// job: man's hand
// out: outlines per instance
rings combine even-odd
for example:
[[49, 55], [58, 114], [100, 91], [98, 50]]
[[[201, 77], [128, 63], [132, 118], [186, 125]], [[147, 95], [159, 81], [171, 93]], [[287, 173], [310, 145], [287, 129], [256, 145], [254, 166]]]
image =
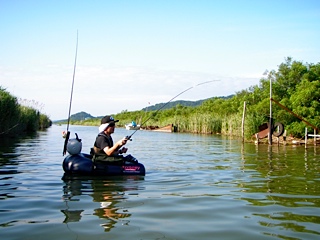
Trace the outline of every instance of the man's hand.
[[117, 144], [118, 147], [121, 147], [127, 143], [127, 140], [124, 136], [124, 138], [118, 141]]

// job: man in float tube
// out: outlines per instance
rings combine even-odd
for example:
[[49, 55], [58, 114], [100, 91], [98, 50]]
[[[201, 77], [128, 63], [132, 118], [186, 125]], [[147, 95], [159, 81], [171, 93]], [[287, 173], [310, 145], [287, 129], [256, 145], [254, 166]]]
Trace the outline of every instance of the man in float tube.
[[115, 123], [120, 121], [119, 120], [115, 120], [112, 116], [106, 116], [101, 119], [101, 124], [99, 128], [99, 133], [97, 137], [96, 138], [94, 145], [94, 153], [97, 154], [105, 154], [108, 156], [113, 156], [118, 155], [124, 153], [126, 153], [128, 149], [124, 147], [123, 146], [127, 143], [127, 139], [125, 137], [114, 144], [112, 139], [111, 134], [113, 134], [115, 129]]
[[98, 136], [96, 138], [93, 149], [93, 162], [98, 160], [103, 161], [121, 161], [123, 160], [136, 163], [138, 162], [132, 155], [128, 155], [124, 157], [120, 154], [126, 153], [128, 149], [123, 147], [129, 139], [125, 137], [114, 144], [112, 139], [111, 134], [114, 133], [115, 127], [115, 123], [120, 120], [116, 120], [111, 116], [106, 116], [102, 118]]

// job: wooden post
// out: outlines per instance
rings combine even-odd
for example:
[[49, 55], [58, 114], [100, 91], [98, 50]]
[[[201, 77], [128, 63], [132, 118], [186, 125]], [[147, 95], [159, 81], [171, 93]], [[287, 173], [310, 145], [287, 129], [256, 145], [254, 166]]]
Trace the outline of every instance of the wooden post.
[[305, 129], [305, 148], [307, 148], [307, 141], [308, 135], [307, 126]]
[[269, 124], [269, 134], [268, 139], [269, 145], [272, 145], [272, 138], [273, 128], [272, 113], [272, 79], [270, 76], [270, 109]]
[[244, 130], [245, 120], [246, 106], [246, 101], [244, 101], [243, 113], [242, 120], [242, 142], [244, 142]]
[[285, 129], [283, 136], [283, 144], [286, 145], [286, 131]]
[[314, 145], [317, 145], [316, 140], [316, 129], [314, 129]]

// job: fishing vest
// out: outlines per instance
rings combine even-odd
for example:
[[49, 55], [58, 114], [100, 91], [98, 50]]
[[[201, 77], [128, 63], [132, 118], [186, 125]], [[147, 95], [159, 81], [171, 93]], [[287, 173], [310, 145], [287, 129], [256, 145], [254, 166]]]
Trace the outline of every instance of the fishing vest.
[[[109, 156], [101, 149], [95, 146], [92, 148], [91, 149], [91, 155], [93, 155], [92, 160], [93, 161], [103, 161], [110, 162], [119, 163], [123, 161], [123, 156], [121, 155], [115, 155]], [[111, 148], [113, 145], [113, 139], [104, 134], [100, 133], [99, 133], [97, 137], [99, 136], [103, 136], [109, 144], [108, 144]]]

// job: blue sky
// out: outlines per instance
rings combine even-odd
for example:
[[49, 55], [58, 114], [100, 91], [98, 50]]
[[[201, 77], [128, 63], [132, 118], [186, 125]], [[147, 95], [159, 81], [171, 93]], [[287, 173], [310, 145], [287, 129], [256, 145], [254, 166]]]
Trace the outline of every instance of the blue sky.
[[197, 87], [181, 95], [176, 99], [189, 100], [197, 100], [217, 96], [226, 96], [258, 84], [265, 70], [276, 70], [286, 57], [307, 63], [318, 63], [320, 54], [319, 42], [320, 36], [320, 1], [314, 0], [241, 1], [229, 0], [224, 1], [216, 0], [125, 0], [59, 1], [0, 0], [0, 85], [19, 98], [38, 102], [42, 112], [49, 115], [52, 120], [65, 119], [68, 115], [77, 33], [79, 37], [78, 53], [72, 107], [72, 114], [83, 110], [95, 116], [118, 113], [124, 110], [138, 110], [151, 104], [166, 102], [183, 90], [202, 82], [213, 80], [219, 81]]

